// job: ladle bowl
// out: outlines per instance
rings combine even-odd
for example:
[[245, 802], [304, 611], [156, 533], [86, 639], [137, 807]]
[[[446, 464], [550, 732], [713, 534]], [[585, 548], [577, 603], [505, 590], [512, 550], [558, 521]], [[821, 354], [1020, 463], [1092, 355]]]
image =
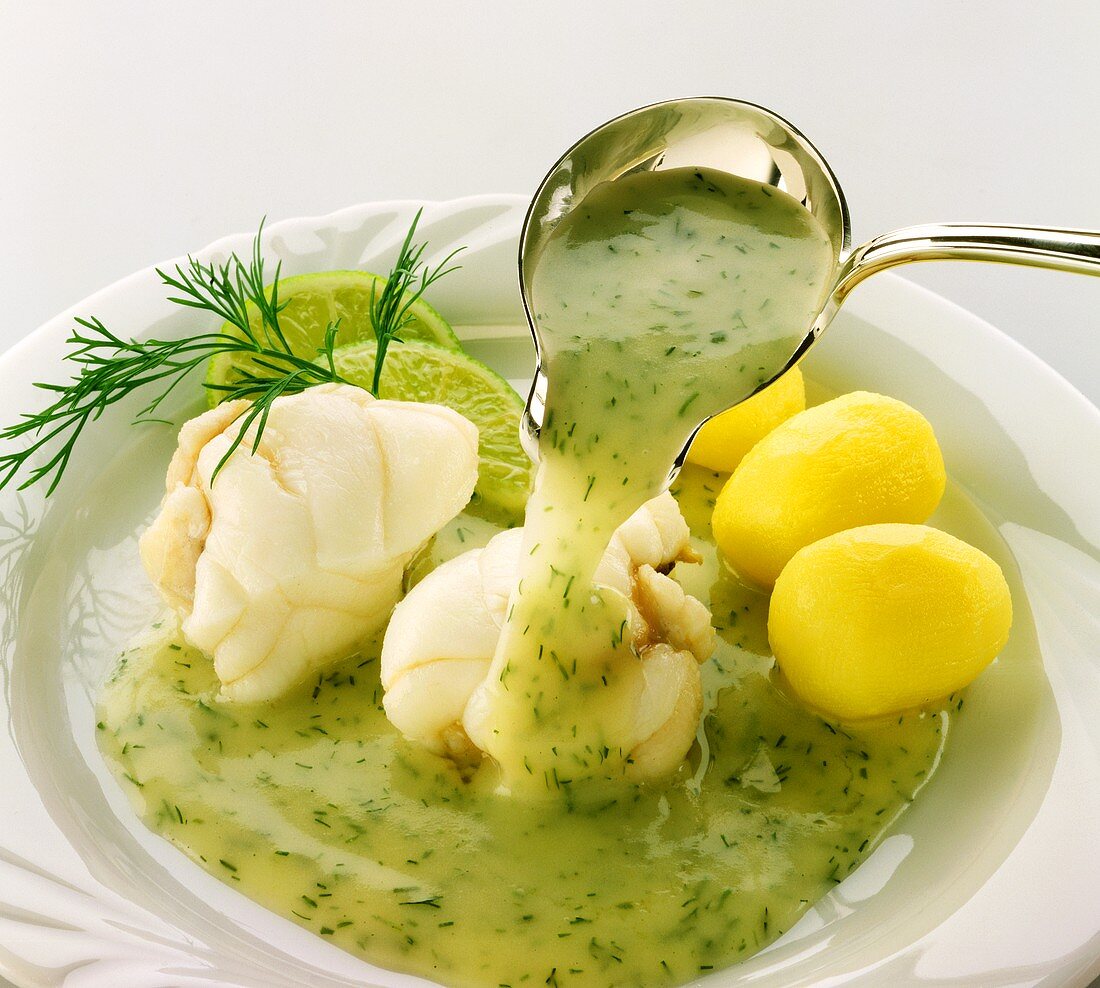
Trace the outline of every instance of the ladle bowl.
[[[525, 450], [536, 460], [547, 391], [539, 329], [531, 303], [531, 280], [551, 231], [598, 185], [641, 172], [688, 167], [704, 167], [776, 187], [802, 203], [826, 230], [834, 251], [833, 286], [817, 316], [786, 359], [767, 369], [760, 391], [796, 363], [824, 331], [851, 290], [872, 273], [912, 261], [957, 259], [1014, 263], [1096, 275], [1100, 274], [1100, 233], [1065, 229], [958, 223], [915, 226], [888, 233], [852, 249], [849, 211], [838, 181], [825, 159], [800, 131], [772, 111], [751, 103], [716, 96], [673, 100], [645, 106], [616, 117], [578, 140], [552, 167], [534, 195], [521, 232], [519, 256], [520, 283], [525, 309], [535, 342], [537, 365], [521, 428]], [[677, 459], [670, 480], [685, 458], [690, 439]]]

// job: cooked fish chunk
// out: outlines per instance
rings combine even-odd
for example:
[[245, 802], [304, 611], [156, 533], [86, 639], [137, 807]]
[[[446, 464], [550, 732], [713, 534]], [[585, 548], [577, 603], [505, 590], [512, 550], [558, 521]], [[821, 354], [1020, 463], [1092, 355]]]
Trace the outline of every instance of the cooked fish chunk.
[[[509, 598], [518, 580], [524, 532], [516, 529], [499, 534], [483, 548], [465, 553], [429, 574], [396, 608], [385, 635], [381, 667], [385, 709], [392, 723], [407, 737], [463, 764], [478, 759], [482, 748], [476, 743], [489, 730], [484, 699], [478, 693], [488, 674], [506, 616]], [[698, 665], [713, 652], [715, 636], [707, 609], [661, 571], [678, 561], [695, 561], [688, 530], [674, 499], [667, 492], [644, 506], [616, 531], [596, 573], [596, 583], [623, 594], [630, 602], [630, 637], [639, 656], [631, 722], [629, 771], [635, 778], [651, 778], [672, 772], [682, 760], [694, 739], [703, 705]]]
[[248, 702], [268, 701], [379, 631], [400, 596], [402, 570], [417, 549], [467, 504], [477, 478], [477, 429], [466, 418], [442, 406], [377, 400], [360, 388], [332, 383], [274, 401], [255, 455], [248, 436], [212, 481], [213, 472], [236, 436], [235, 420], [246, 406], [243, 402], [226, 403], [186, 424], [168, 472], [161, 510], [139, 544], [146, 570], [167, 603], [179, 613], [185, 639], [212, 656], [225, 698]]

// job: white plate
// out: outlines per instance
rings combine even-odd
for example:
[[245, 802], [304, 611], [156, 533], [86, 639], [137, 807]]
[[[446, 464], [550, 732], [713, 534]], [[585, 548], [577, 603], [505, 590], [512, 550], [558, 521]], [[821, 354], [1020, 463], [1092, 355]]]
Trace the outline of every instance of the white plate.
[[[876, 389], [918, 405], [937, 428], [952, 477], [979, 503], [992, 525], [988, 548], [1001, 557], [1015, 586], [1016, 622], [1009, 650], [970, 691], [939, 773], [873, 856], [776, 944], [745, 963], [707, 977], [706, 984], [1084, 984], [1100, 970], [1100, 547], [1100, 413], [1037, 359], [975, 317], [896, 277], [880, 276], [861, 288], [809, 361], [809, 372], [831, 389]], [[169, 428], [130, 428], [131, 404], [113, 409], [89, 430], [61, 488], [47, 503], [39, 490], [0, 493], [0, 612], [5, 733], [0, 742], [0, 972], [19, 985], [410, 985], [424, 982], [372, 968], [245, 899], [143, 828], [98, 757], [92, 698], [115, 653], [150, 618], [154, 602], [137, 565], [134, 535], [157, 503], [173, 436]], [[514, 379], [528, 374], [531, 358], [518, 300], [515, 252], [524, 201], [517, 197], [482, 197], [430, 205], [420, 228], [438, 255], [466, 243], [462, 271], [440, 282], [431, 297], [476, 351]], [[0, 359], [0, 421], [8, 422], [43, 399], [29, 382], [62, 378], [65, 342], [74, 314], [96, 315], [119, 333], [181, 335], [195, 325], [195, 315], [167, 304], [152, 269], [103, 290], [52, 321]], [[284, 260], [284, 274], [339, 268], [387, 269], [416, 203], [366, 205], [268, 227], [264, 250]], [[222, 240], [199, 254], [205, 260], [248, 249], [249, 235]], [[180, 417], [199, 405], [182, 397], [171, 413]]]

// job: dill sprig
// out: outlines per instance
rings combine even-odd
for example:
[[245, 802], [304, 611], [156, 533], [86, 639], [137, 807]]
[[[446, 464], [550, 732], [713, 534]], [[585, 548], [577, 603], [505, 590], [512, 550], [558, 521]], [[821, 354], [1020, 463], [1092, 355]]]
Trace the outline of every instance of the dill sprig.
[[[287, 303], [279, 300], [280, 263], [270, 286], [266, 287], [261, 243], [262, 221], [247, 264], [234, 253], [223, 264], [203, 264], [190, 256], [171, 272], [156, 269], [173, 303], [211, 313], [234, 328], [235, 332], [205, 332], [175, 340], [123, 338], [111, 332], [98, 318], [78, 318], [68, 342], [75, 348], [65, 357], [79, 369], [66, 384], [35, 384], [56, 399], [41, 411], [24, 414], [19, 422], [0, 430], [0, 440], [14, 441], [30, 435], [34, 440], [22, 449], [0, 454], [0, 490], [26, 470], [20, 490], [49, 478], [48, 495], [56, 489], [85, 427], [115, 403], [150, 385], [157, 388], [151, 400], [138, 412], [134, 424], [166, 421], [156, 417], [159, 407], [190, 374], [218, 354], [248, 357], [247, 369], [239, 369], [232, 383], [204, 383], [224, 401], [243, 399], [250, 403], [240, 415], [238, 432], [213, 473], [214, 478], [252, 429], [251, 452], [257, 450], [274, 401], [321, 383], [348, 383], [336, 371], [334, 353], [339, 322], [328, 324], [322, 345], [311, 354], [294, 353], [280, 325], [279, 314]], [[414, 246], [411, 241], [421, 214], [418, 210], [392, 270], [377, 298], [372, 290], [370, 320], [378, 343], [373, 392], [377, 395], [379, 378], [388, 345], [411, 318], [408, 309], [430, 284], [454, 268], [445, 267], [454, 254], [429, 272], [422, 263], [425, 245]], [[32, 458], [56, 443], [56, 447], [44, 463], [31, 467]]]
[[372, 286], [370, 316], [377, 343], [376, 357], [371, 391], [378, 397], [383, 364], [391, 341], [401, 342], [399, 332], [414, 318], [409, 311], [411, 307], [435, 281], [459, 267], [447, 266], [463, 248], [456, 248], [433, 269], [429, 269], [422, 260], [427, 244], [413, 245], [412, 241], [423, 210], [416, 213], [400, 250], [397, 260], [380, 293], [376, 293]]

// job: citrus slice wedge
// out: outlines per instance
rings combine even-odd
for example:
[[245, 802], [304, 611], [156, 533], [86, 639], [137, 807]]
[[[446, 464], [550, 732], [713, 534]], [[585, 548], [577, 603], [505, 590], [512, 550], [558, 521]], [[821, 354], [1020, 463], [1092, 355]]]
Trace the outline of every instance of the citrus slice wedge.
[[[301, 357], [314, 358], [323, 343], [328, 325], [339, 320], [336, 341], [340, 345], [375, 339], [370, 317], [372, 292], [380, 293], [385, 283], [385, 277], [365, 271], [345, 270], [301, 275], [278, 280], [278, 302], [285, 305], [278, 314], [280, 327], [292, 351]], [[417, 299], [408, 312], [412, 318], [401, 330], [401, 339], [430, 342], [446, 349], [459, 350], [460, 344], [449, 324], [424, 299]], [[221, 385], [233, 384], [241, 370], [251, 365], [251, 358], [243, 354], [225, 353], [211, 359], [206, 380], [208, 384]], [[250, 323], [256, 333], [262, 329], [259, 312], [249, 303]], [[208, 389], [208, 398], [212, 407], [221, 399], [221, 391]], [[230, 323], [224, 323], [221, 332], [241, 336], [240, 331]]]

